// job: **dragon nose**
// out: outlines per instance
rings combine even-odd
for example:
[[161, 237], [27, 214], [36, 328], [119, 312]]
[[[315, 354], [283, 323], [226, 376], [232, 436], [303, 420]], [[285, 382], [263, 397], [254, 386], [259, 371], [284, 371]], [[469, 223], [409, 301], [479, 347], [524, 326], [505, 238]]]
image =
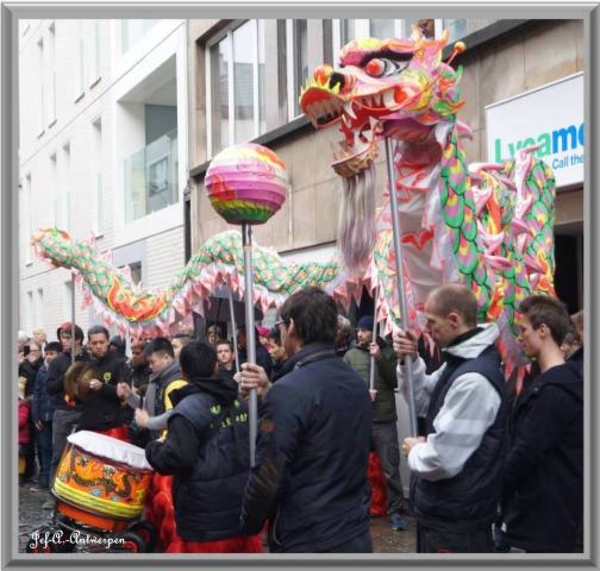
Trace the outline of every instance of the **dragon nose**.
[[341, 73], [337, 72], [333, 72], [330, 76], [329, 81], [329, 85], [330, 89], [334, 89], [338, 84], [340, 90], [344, 87], [345, 83], [345, 76]]

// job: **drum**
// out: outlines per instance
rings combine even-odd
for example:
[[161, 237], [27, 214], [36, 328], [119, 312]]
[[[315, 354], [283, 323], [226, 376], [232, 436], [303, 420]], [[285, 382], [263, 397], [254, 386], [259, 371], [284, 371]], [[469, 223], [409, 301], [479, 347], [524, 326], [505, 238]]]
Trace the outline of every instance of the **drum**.
[[[89, 431], [80, 431], [69, 436], [67, 445], [59, 464], [53, 484], [54, 495], [65, 502], [72, 508], [79, 508], [86, 513], [101, 516], [95, 520], [100, 522], [106, 518], [121, 520], [134, 520], [141, 516], [153, 473], [151, 466], [147, 463], [143, 449], [108, 436]], [[69, 514], [79, 513], [79, 510], [68, 509]]]

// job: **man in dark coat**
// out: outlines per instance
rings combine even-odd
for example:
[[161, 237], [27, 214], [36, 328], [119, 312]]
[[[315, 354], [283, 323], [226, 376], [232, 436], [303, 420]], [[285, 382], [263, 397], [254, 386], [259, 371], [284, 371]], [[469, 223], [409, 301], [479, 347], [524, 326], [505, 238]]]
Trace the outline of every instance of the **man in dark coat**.
[[583, 510], [583, 380], [581, 368], [576, 362], [566, 361], [560, 347], [570, 325], [568, 313], [561, 301], [547, 296], [536, 295], [525, 299], [521, 304], [520, 341], [527, 355], [538, 362], [541, 373], [529, 383], [518, 397], [513, 408], [510, 442], [502, 490], [502, 519], [499, 534], [504, 546], [531, 552], [573, 552]]
[[245, 485], [249, 470], [249, 446], [248, 419], [245, 404], [238, 399], [238, 385], [233, 379], [218, 375], [217, 357], [214, 348], [207, 343], [192, 341], [181, 350], [180, 359], [182, 376], [189, 384], [173, 392], [171, 397], [175, 405], [168, 420], [168, 434], [166, 438], [152, 441], [146, 447], [146, 458], [158, 473], [173, 476], [173, 497], [177, 532], [185, 541], [212, 541], [233, 537], [240, 534], [240, 510]]
[[[367, 487], [367, 471], [371, 437], [371, 403], [367, 387], [357, 373], [335, 355], [334, 346], [337, 324], [337, 309], [334, 300], [320, 289], [309, 287], [290, 296], [283, 305], [279, 323], [282, 342], [289, 356], [277, 381], [271, 387], [261, 403], [255, 465], [248, 480], [243, 508], [243, 520], [247, 530], [254, 533], [261, 529], [267, 517], [271, 520], [269, 542], [271, 552], [372, 552], [372, 544], [369, 529], [368, 505], [364, 500]], [[248, 363], [242, 367], [241, 384], [243, 391], [268, 381], [263, 369]]]

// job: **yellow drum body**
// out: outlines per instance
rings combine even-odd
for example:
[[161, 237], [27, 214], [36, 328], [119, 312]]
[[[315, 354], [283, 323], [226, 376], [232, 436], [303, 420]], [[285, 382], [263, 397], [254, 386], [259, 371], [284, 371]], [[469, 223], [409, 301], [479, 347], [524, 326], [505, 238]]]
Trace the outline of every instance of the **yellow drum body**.
[[[104, 457], [108, 454], [106, 448], [102, 449], [103, 457], [69, 441], [59, 464], [53, 486], [53, 492], [59, 499], [92, 513], [119, 519], [138, 519], [142, 513], [147, 493], [151, 484], [152, 470], [130, 466], [122, 461]], [[125, 444], [113, 438], [115, 449]], [[105, 440], [110, 437], [95, 435]], [[119, 457], [118, 453], [113, 456]]]

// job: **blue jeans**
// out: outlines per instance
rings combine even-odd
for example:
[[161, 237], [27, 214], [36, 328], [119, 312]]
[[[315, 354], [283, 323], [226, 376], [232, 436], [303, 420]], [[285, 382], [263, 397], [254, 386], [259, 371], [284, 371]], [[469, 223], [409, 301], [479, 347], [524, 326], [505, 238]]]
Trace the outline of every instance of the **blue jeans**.
[[38, 477], [38, 487], [48, 488], [50, 481], [50, 468], [52, 457], [52, 421], [42, 421], [42, 430], [35, 429], [35, 443], [40, 469]]

